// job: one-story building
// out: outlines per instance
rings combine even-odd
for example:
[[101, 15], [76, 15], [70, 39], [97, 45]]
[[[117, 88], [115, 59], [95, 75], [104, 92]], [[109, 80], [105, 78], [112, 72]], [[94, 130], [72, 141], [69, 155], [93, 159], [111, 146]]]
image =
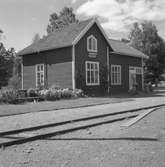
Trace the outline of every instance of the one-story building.
[[121, 92], [125, 92], [132, 88], [133, 84], [137, 84], [137, 89], [142, 90], [144, 85], [143, 72], [143, 61], [148, 58], [148, 56], [120, 41], [109, 39], [100, 24], [96, 18], [74, 23], [66, 27], [56, 31], [43, 38], [37, 42], [30, 45], [18, 53], [18, 55], [22, 56], [22, 89], [34, 88], [39, 86], [48, 87], [55, 85], [63, 88], [80, 89], [84, 90], [87, 94], [100, 94]]

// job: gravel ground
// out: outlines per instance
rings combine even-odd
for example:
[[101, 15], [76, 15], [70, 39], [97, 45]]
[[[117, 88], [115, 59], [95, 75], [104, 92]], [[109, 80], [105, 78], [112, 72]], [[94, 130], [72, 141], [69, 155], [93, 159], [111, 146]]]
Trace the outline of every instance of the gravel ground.
[[55, 101], [47, 101], [35, 103], [29, 103], [13, 105], [9, 104], [0, 104], [0, 117], [16, 115], [21, 114], [31, 113], [36, 112], [56, 110], [65, 109], [69, 109], [81, 107], [91, 106], [107, 104], [124, 102], [133, 100], [130, 98], [125, 98], [99, 97], [87, 97], [85, 98], [70, 99]]
[[88, 117], [96, 115], [118, 112], [127, 110], [155, 105], [164, 104], [165, 102], [165, 97], [163, 96], [161, 97], [156, 97], [138, 98], [131, 101], [129, 101], [118, 103], [114, 103], [102, 105], [98, 105], [94, 106], [77, 108], [71, 109], [67, 109], [55, 110], [43, 112], [36, 112], [17, 115], [5, 117], [0, 117], [0, 131], [6, 131], [16, 129], [29, 127], [58, 122], [80, 118], [84, 117]]
[[87, 166], [92, 167], [165, 167], [165, 121], [165, 107], [152, 113], [134, 125], [128, 128], [125, 128], [120, 126], [123, 122], [103, 125], [98, 127], [87, 129], [64, 135], [54, 137], [44, 140], [40, 140], [33, 142], [24, 144], [17, 146], [13, 146], [0, 151], [0, 167], [83, 167]]

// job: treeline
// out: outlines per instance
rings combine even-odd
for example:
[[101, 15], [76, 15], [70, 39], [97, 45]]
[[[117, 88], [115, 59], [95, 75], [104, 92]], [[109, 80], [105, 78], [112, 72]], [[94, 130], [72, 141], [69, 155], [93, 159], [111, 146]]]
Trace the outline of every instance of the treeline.
[[21, 88], [21, 58], [17, 56], [15, 51], [14, 48], [11, 48], [7, 50], [4, 46], [3, 43], [0, 43], [0, 88], [8, 86], [14, 88], [18, 89]]

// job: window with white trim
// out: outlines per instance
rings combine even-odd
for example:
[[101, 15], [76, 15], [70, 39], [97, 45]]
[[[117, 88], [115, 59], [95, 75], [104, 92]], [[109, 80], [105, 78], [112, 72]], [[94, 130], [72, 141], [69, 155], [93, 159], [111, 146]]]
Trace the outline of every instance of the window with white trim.
[[114, 85], [121, 85], [121, 65], [111, 65], [111, 84]]
[[85, 65], [86, 71], [86, 85], [98, 85], [100, 84], [99, 77], [99, 62], [86, 61]]
[[36, 84], [37, 88], [39, 86], [44, 86], [44, 64], [37, 64], [36, 67]]
[[90, 35], [87, 39], [87, 48], [88, 52], [97, 52], [97, 39], [92, 35]]

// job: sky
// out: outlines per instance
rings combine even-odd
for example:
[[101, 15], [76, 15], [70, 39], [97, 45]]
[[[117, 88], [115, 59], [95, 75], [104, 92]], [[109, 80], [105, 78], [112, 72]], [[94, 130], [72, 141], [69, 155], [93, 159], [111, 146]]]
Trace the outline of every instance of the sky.
[[61, 9], [65, 6], [73, 7], [75, 13], [77, 17], [81, 20], [97, 16], [101, 24], [110, 38], [119, 39], [127, 37], [133, 23], [137, 21], [140, 22], [144, 20], [152, 21], [156, 26], [158, 30], [160, 36], [165, 39], [165, 0], [0, 0], [0, 28], [4, 32], [1, 38], [6, 48], [14, 47], [18, 51], [31, 44], [33, 36], [38, 33], [42, 36], [46, 34], [46, 28], [48, 24], [49, 20], [49, 16], [54, 12], [58, 13]]

